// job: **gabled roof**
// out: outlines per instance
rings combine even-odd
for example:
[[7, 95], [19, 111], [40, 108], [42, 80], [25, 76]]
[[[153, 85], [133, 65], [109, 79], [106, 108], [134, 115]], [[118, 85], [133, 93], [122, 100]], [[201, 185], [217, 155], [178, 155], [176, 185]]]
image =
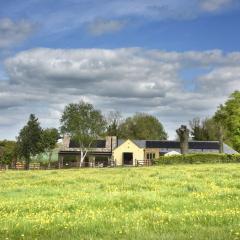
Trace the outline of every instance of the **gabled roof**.
[[134, 140], [128, 139], [124, 140], [122, 139], [118, 139], [117, 147], [118, 147], [124, 143], [128, 140], [132, 142], [140, 148], [145, 148], [146, 144], [146, 140]]

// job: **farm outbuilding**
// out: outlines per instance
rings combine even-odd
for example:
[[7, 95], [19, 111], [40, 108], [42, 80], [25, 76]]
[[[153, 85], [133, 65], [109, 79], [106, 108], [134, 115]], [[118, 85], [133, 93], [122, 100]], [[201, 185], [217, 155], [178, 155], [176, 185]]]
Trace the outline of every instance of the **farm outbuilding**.
[[[154, 140], [134, 140], [126, 139], [128, 140], [119, 139], [115, 136], [109, 136], [104, 139], [99, 139], [94, 142], [91, 147], [88, 151], [87, 156], [84, 162], [84, 166], [88, 166], [92, 167], [97, 166], [134, 166], [143, 164], [147, 164], [154, 159], [156, 159], [160, 156], [173, 152], [180, 153], [180, 141]], [[70, 139], [69, 137], [64, 137], [63, 144], [58, 154], [59, 162], [59, 167], [76, 167], [80, 166], [80, 149], [78, 144]], [[216, 153], [220, 152], [220, 143], [217, 141], [189, 141], [189, 153]], [[231, 154], [238, 153], [225, 143], [223, 146], [224, 153]]]
[[128, 140], [122, 142], [118, 147], [113, 150], [113, 154], [112, 155], [113, 159], [118, 166], [125, 165], [133, 165], [133, 166], [137, 165], [137, 161], [143, 161], [144, 159], [144, 148], [143, 148], [133, 141], [132, 141], [128, 139]]

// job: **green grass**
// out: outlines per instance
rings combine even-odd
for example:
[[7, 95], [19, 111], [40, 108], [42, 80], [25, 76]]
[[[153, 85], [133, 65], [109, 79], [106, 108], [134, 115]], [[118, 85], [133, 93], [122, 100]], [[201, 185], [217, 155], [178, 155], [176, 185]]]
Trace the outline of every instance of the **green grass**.
[[36, 171], [15, 171], [0, 172], [0, 239], [67, 239], [147, 239], [213, 239], [240, 239], [240, 164], [160, 166], [145, 168], [86, 169], [74, 170]]

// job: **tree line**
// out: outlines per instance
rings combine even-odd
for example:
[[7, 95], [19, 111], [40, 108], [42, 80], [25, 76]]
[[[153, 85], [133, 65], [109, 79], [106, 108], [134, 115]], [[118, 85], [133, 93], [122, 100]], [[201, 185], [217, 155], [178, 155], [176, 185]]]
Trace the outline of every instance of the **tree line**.
[[214, 115], [210, 117], [202, 119], [198, 118], [195, 118], [189, 122], [191, 130], [191, 135], [193, 140], [209, 140], [207, 141], [216, 140], [222, 140], [226, 143], [233, 147], [236, 151], [240, 152], [240, 91], [234, 91], [230, 96], [225, 103], [220, 105]]
[[49, 165], [50, 165], [52, 153], [56, 146], [59, 138], [63, 137], [64, 134], [69, 135], [72, 139], [78, 143], [80, 150], [80, 164], [83, 162], [87, 154], [89, 148], [93, 144], [94, 140], [108, 136], [118, 136], [119, 138], [142, 139], [167, 139], [167, 134], [161, 122], [154, 116], [144, 113], [137, 113], [132, 116], [125, 119], [122, 117], [120, 112], [114, 111], [104, 116], [100, 110], [95, 109], [93, 105], [83, 101], [78, 102], [80, 103], [72, 103], [66, 106], [60, 119], [60, 129], [52, 128], [43, 129], [38, 119], [34, 114], [30, 114], [29, 118], [25, 126], [20, 131], [15, 141], [0, 141], [0, 158], [1, 164], [15, 164], [17, 160], [24, 160], [28, 170], [31, 159], [37, 155], [45, 152], [48, 156]]
[[[95, 109], [93, 105], [83, 101], [77, 103], [72, 103], [67, 105], [64, 110], [60, 119], [60, 129], [50, 128], [43, 129], [38, 119], [34, 114], [30, 114], [29, 118], [26, 124], [20, 131], [15, 141], [0, 141], [0, 164], [14, 164], [17, 160], [24, 160], [27, 169], [32, 158], [38, 154], [47, 153], [50, 165], [53, 150], [56, 146], [59, 138], [66, 134], [77, 142], [81, 151], [80, 165], [86, 156], [88, 149], [92, 145], [94, 140], [107, 136], [117, 136], [124, 139], [155, 140], [166, 140], [168, 136], [161, 122], [154, 116], [144, 113], [136, 113], [131, 117], [123, 118], [120, 112], [115, 111], [111, 112], [106, 116], [99, 110]], [[195, 118], [189, 122], [192, 140], [218, 140], [221, 138], [227, 143], [232, 146], [235, 150], [240, 151], [240, 91], [235, 91], [224, 104], [220, 105], [215, 113], [212, 117], [203, 119]]]

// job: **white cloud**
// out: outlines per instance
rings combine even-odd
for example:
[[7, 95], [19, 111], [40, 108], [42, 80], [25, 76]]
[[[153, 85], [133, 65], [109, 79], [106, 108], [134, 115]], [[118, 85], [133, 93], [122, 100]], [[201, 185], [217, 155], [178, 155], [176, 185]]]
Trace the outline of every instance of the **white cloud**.
[[219, 95], [223, 94], [225, 95], [236, 90], [240, 88], [240, 64], [237, 66], [223, 66], [212, 70], [212, 71], [205, 75], [200, 77], [198, 81], [199, 82], [199, 86], [203, 92], [211, 92], [211, 94], [215, 94]]
[[95, 36], [99, 36], [108, 33], [110, 33], [119, 31], [125, 26], [126, 22], [127, 21], [113, 20], [108, 20], [100, 19], [96, 19], [96, 20], [88, 24], [88, 29], [89, 33]]
[[201, 6], [203, 10], [208, 12], [212, 12], [224, 9], [225, 8], [230, 6], [233, 2], [233, 0], [204, 0], [201, 2]]
[[5, 48], [19, 43], [24, 40], [32, 33], [34, 29], [34, 25], [28, 21], [22, 20], [15, 22], [8, 18], [3, 18], [5, 19], [0, 19], [0, 48]]
[[[224, 102], [228, 95], [233, 91], [240, 88], [240, 52], [225, 54], [218, 50], [199, 52], [170, 52], [154, 50], [146, 50], [138, 48], [126, 48], [122, 49], [74, 49], [70, 50], [56, 49], [34, 49], [22, 52], [6, 60], [5, 64], [6, 74], [10, 80], [0, 82], [0, 108], [1, 122], [5, 124], [9, 122], [8, 128], [18, 129], [19, 125], [14, 124], [11, 119], [22, 124], [26, 119], [26, 114], [33, 112], [37, 114], [45, 125], [56, 126], [63, 107], [70, 102], [76, 102], [83, 98], [105, 111], [114, 109], [118, 109], [127, 115], [136, 112], [148, 112], [156, 115], [167, 127], [171, 137], [175, 137], [175, 128], [196, 116], [202, 117], [213, 114], [219, 104]], [[195, 87], [190, 89], [181, 72], [197, 68], [205, 68], [205, 71], [194, 77], [191, 84]], [[1, 131], [0, 137], [7, 136]]]

